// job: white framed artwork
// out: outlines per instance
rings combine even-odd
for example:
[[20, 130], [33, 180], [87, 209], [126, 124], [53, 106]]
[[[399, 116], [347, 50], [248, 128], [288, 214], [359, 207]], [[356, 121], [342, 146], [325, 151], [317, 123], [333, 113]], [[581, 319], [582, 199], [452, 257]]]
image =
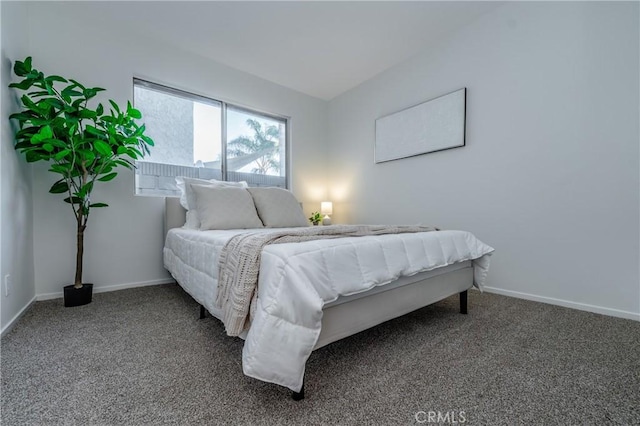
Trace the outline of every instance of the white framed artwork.
[[465, 146], [466, 100], [466, 87], [427, 101], [417, 105], [377, 119], [375, 123], [375, 163], [380, 163]]

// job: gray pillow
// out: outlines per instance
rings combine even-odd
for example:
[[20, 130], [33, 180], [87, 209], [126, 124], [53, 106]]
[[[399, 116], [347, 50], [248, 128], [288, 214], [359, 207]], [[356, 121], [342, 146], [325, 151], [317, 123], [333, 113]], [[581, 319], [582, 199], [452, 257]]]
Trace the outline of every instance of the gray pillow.
[[243, 188], [231, 187], [213, 187], [204, 185], [190, 184], [191, 188], [195, 196], [197, 214], [200, 221], [200, 230], [219, 229], [239, 229], [262, 228], [263, 224], [257, 214], [256, 209], [251, 196], [247, 190]]
[[273, 228], [286, 227], [304, 227], [309, 225], [302, 209], [298, 201], [290, 191], [281, 188], [273, 187], [260, 187], [256, 188], [247, 188], [252, 197], [259, 215], [265, 227]]

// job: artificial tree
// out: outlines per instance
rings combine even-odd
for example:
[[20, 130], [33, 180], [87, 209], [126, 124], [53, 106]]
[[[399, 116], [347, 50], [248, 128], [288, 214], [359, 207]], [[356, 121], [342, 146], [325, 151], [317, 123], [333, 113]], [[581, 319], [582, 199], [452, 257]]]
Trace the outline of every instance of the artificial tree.
[[76, 272], [73, 288], [82, 289], [84, 235], [91, 209], [107, 207], [106, 203], [92, 202], [91, 197], [95, 182], [109, 182], [117, 176], [117, 167], [122, 166], [131, 169], [135, 167], [133, 161], [149, 153], [149, 147], [154, 145], [152, 139], [145, 135], [145, 126], [136, 124], [136, 120], [141, 119], [141, 113], [128, 102], [126, 109], [120, 107], [112, 100], [108, 101], [111, 107], [107, 113], [102, 103], [92, 102], [94, 107], [89, 106], [90, 101], [100, 92], [106, 90], [98, 87], [88, 88], [75, 80], [53, 75], [46, 76], [32, 67], [32, 58], [28, 57], [23, 61], [15, 61], [14, 74], [24, 79], [8, 86], [26, 92], [21, 98], [23, 110], [9, 117], [19, 122], [19, 129], [15, 135], [15, 148], [26, 156], [26, 162], [50, 162], [49, 170], [60, 177], [48, 191], [54, 194], [65, 194], [64, 202], [70, 205], [76, 220], [77, 232]]

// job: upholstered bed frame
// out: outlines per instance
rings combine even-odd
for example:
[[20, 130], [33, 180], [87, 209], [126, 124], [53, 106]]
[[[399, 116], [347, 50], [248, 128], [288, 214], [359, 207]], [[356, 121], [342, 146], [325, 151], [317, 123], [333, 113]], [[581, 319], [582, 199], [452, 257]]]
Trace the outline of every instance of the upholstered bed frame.
[[[394, 282], [354, 296], [342, 297], [324, 307], [321, 332], [315, 349], [319, 348], [387, 321], [444, 299], [456, 294], [460, 294], [460, 313], [467, 314], [467, 290], [473, 286], [473, 266], [470, 260], [455, 265], [402, 278]], [[180, 204], [178, 198], [165, 198], [165, 235], [170, 229], [184, 226], [186, 211]], [[293, 399], [298, 400], [304, 398], [304, 386], [299, 393], [293, 392]], [[197, 302], [201, 304], [201, 319], [206, 312], [202, 301]]]

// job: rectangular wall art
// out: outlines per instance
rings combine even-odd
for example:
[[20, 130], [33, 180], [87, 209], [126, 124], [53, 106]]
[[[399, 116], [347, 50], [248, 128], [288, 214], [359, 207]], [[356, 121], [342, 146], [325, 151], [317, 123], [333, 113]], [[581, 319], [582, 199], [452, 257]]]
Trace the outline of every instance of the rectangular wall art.
[[379, 163], [464, 146], [465, 140], [466, 87], [456, 91], [389, 115], [376, 120], [375, 162]]

